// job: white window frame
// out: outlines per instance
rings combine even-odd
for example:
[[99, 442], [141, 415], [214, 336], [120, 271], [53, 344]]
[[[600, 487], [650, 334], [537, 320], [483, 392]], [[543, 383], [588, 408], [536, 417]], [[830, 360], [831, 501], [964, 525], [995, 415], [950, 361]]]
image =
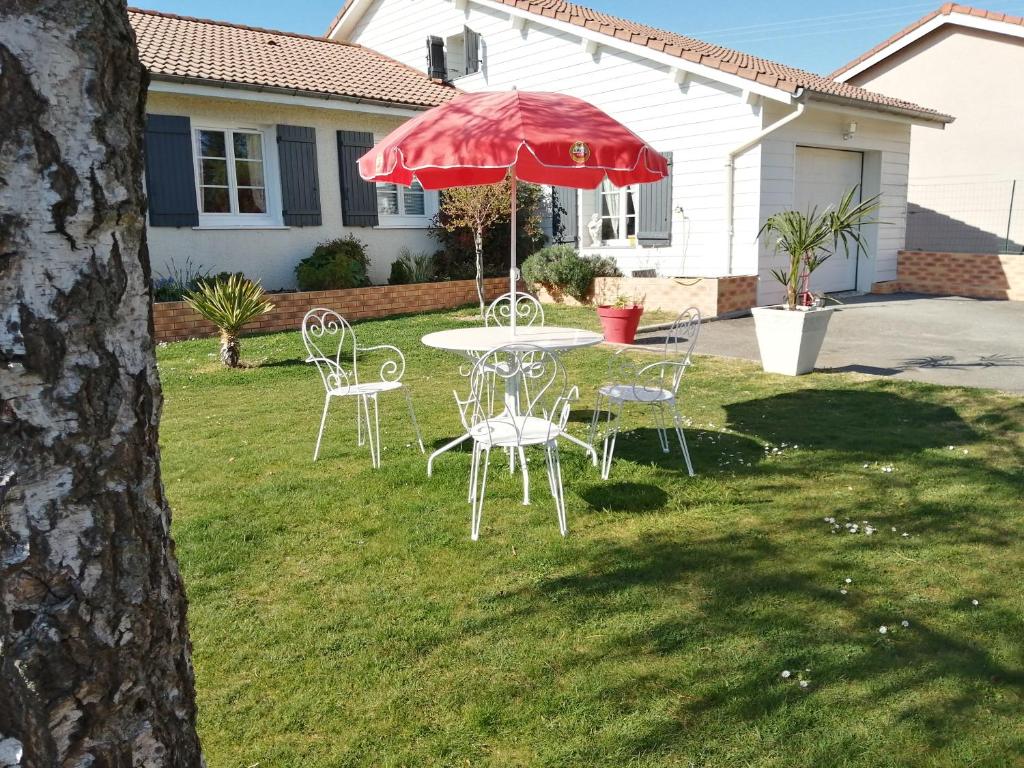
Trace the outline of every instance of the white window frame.
[[[424, 214], [420, 215], [396, 214], [386, 214], [378, 212], [379, 228], [425, 228], [429, 226], [438, 208], [438, 195], [436, 191], [423, 190]], [[405, 185], [395, 184], [398, 195], [398, 207], [401, 212], [405, 210], [404, 196], [409, 187]], [[376, 183], [377, 190], [389, 184], [381, 183]]]
[[[618, 230], [621, 234], [626, 232], [628, 219], [626, 202], [627, 198], [626, 193], [629, 192], [633, 195], [635, 230], [632, 243], [627, 236], [607, 240], [602, 239], [598, 245], [614, 247], [634, 247], [638, 244], [637, 235], [639, 231], [640, 213], [640, 188], [638, 184], [633, 184], [616, 189], [619, 194]], [[610, 220], [612, 218], [603, 214], [604, 181], [596, 190], [596, 212], [601, 215], [602, 227], [605, 220]]]
[[[276, 131], [273, 127], [248, 124], [231, 124], [204, 121], [192, 123], [192, 150], [196, 188], [199, 229], [210, 228], [262, 228], [283, 226], [280, 201], [280, 184], [277, 153]], [[263, 157], [264, 188], [266, 199], [266, 213], [242, 213], [234, 211], [227, 213], [203, 213], [200, 131], [207, 131], [252, 133], [260, 135]], [[237, 182], [235, 176], [233, 140], [226, 140], [229, 201], [233, 210], [237, 207]]]

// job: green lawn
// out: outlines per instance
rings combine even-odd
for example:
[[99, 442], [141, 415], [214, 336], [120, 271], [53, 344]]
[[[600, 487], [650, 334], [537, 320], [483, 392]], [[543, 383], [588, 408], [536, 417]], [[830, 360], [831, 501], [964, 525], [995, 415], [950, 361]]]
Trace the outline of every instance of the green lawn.
[[[534, 458], [534, 504], [522, 507], [518, 480], [492, 466], [480, 541], [469, 541], [468, 452], [444, 455], [428, 480], [399, 396], [383, 403], [384, 468], [372, 471], [367, 449], [355, 447], [354, 407], [335, 411], [318, 464], [310, 462], [323, 394], [315, 368], [305, 365], [298, 332], [245, 338], [242, 357], [259, 365], [239, 372], [219, 368], [213, 340], [176, 343], [158, 351], [166, 401], [162, 426], [163, 471], [189, 597], [202, 737], [210, 768], [366, 766], [1007, 766], [1024, 764], [1024, 598], [1022, 594], [1024, 407], [1019, 397], [845, 375], [767, 376], [749, 363], [700, 357], [683, 382], [696, 479], [687, 477], [679, 454], [662, 455], [650, 423], [639, 417], [620, 443], [611, 479], [605, 483], [573, 446], [562, 450], [570, 535], [561, 539], [538, 453]], [[398, 344], [407, 353], [408, 378], [428, 446], [458, 433], [452, 389], [462, 387], [455, 356], [421, 347], [420, 335], [467, 321], [465, 310], [359, 324], [361, 342]], [[609, 350], [598, 348], [565, 354], [564, 361], [584, 396], [570, 426], [582, 437]], [[591, 310], [551, 309], [549, 324], [595, 325]]]

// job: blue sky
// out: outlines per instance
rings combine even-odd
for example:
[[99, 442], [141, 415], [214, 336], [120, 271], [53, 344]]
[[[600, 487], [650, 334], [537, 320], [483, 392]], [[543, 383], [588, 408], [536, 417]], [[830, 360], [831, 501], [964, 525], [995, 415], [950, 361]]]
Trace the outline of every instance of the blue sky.
[[[942, 4], [940, 0], [925, 2], [862, 0], [856, 3], [827, 0], [814, 3], [783, 0], [755, 4], [747, 0], [688, 1], [672, 0], [584, 0], [583, 4], [593, 8], [820, 73], [827, 73]], [[215, 0], [133, 0], [133, 5], [186, 15], [217, 19], [289, 31], [320, 35], [340, 7], [342, 0]], [[1024, 0], [1015, 0], [991, 5], [978, 0], [979, 7], [1024, 15]]]

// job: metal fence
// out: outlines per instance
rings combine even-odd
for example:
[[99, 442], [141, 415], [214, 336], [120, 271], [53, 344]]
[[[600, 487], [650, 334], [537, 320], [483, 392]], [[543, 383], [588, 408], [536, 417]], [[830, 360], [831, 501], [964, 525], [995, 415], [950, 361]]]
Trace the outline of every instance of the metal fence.
[[908, 188], [908, 215], [906, 235], [906, 248], [914, 250], [987, 253], [1024, 253], [1024, 179], [1016, 180], [930, 184], [910, 184]]

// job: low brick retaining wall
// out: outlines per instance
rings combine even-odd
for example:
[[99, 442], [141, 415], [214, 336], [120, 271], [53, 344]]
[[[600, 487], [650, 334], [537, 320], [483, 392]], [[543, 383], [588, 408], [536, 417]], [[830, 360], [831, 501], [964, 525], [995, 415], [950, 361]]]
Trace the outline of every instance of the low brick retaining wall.
[[874, 293], [888, 294], [898, 292], [908, 292], [935, 295], [951, 295], [991, 299], [1024, 300], [1024, 255], [1014, 254], [997, 255], [987, 254], [912, 251], [898, 251], [897, 280], [877, 283], [871, 288]]
[[[596, 278], [588, 303], [593, 303], [594, 299], [611, 301], [619, 294], [642, 301], [646, 310], [655, 311], [680, 312], [691, 306], [696, 306], [704, 317], [709, 318], [740, 310], [744, 310], [756, 305], [758, 278], [755, 274], [712, 278]], [[554, 297], [542, 288], [537, 294], [543, 302], [576, 305], [581, 303], [568, 296]]]
[[[462, 280], [404, 285], [271, 294], [267, 297], [275, 306], [274, 310], [245, 327], [247, 333], [298, 330], [305, 312], [314, 307], [325, 307], [336, 311], [350, 321], [453, 308], [478, 301], [474, 280]], [[160, 302], [153, 305], [155, 339], [159, 342], [217, 335], [216, 329], [204, 320], [184, 302]], [[492, 299], [508, 291], [508, 277], [485, 279], [486, 298]]]

